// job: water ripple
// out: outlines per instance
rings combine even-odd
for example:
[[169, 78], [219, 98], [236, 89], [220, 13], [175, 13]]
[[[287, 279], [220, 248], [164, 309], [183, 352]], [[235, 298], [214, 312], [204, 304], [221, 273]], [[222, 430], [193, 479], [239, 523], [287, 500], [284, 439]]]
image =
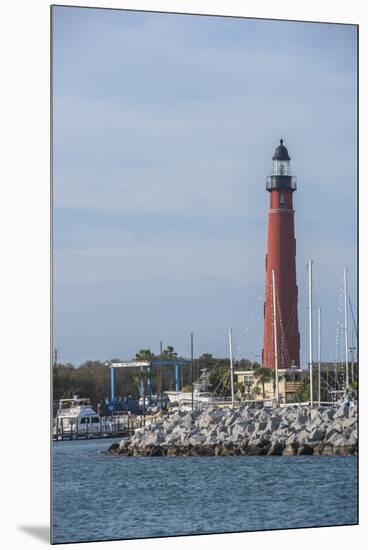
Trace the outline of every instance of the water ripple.
[[54, 443], [54, 524], [54, 542], [72, 542], [204, 533], [349, 524], [357, 523], [357, 457], [250, 457], [197, 457], [113, 458], [100, 453], [108, 446], [105, 440]]

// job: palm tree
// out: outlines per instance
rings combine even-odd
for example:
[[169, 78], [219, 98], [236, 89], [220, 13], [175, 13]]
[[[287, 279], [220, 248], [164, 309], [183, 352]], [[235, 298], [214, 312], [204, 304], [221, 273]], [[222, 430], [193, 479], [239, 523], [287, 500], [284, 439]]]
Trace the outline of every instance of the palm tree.
[[[138, 383], [139, 387], [142, 391], [142, 395], [143, 402], [142, 411], [145, 423], [145, 409], [146, 391], [146, 387], [147, 381], [150, 376], [146, 369], [141, 367], [140, 373], [134, 377], [135, 382]], [[141, 349], [135, 355], [136, 359], [141, 360], [151, 360], [156, 356], [152, 353], [150, 349]]]
[[153, 358], [154, 356], [150, 349], [141, 349], [135, 354], [136, 359], [143, 359], [141, 360], [148, 359], [146, 360]]
[[260, 396], [261, 390], [259, 386], [254, 386], [252, 390], [252, 397], [255, 398], [256, 398], [259, 394]]
[[266, 398], [265, 389], [265, 383], [266, 383], [270, 381], [274, 378], [274, 373], [273, 369], [261, 367], [258, 367], [254, 369], [254, 371], [255, 375], [258, 382], [261, 383], [262, 389], [262, 396], [264, 400]]
[[177, 357], [178, 353], [174, 351], [174, 347], [172, 346], [167, 346], [167, 348], [163, 350], [162, 354], [164, 358], [173, 358]]
[[[142, 408], [142, 412], [144, 423], [145, 425], [145, 417], [146, 409], [145, 411], [146, 390], [146, 386], [149, 376], [146, 369], [142, 369], [138, 374], [134, 376], [134, 380], [138, 385], [139, 389], [139, 393], [141, 396], [143, 401]], [[141, 392], [142, 389], [142, 394]]]

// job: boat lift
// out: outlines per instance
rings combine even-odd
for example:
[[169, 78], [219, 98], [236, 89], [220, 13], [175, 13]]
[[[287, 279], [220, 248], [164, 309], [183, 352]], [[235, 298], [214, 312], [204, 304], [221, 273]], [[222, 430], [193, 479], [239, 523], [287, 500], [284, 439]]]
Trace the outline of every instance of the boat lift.
[[168, 366], [175, 367], [175, 390], [180, 392], [181, 386], [181, 368], [185, 365], [190, 364], [190, 361], [182, 358], [168, 358], [163, 359], [157, 358], [158, 359], [144, 360], [138, 360], [121, 362], [113, 361], [108, 361], [104, 364], [110, 368], [111, 396], [111, 404], [116, 403], [116, 369], [121, 368], [128, 368], [139, 367], [142, 372], [147, 372], [147, 394], [150, 398], [152, 394], [151, 369], [155, 367]]

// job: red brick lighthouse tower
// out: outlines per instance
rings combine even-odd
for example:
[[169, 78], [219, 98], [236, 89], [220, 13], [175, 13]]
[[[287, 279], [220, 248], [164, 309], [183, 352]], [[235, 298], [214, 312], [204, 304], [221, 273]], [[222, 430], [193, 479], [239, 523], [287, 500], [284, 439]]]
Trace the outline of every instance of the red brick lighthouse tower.
[[266, 282], [264, 312], [264, 335], [262, 357], [262, 367], [276, 368], [276, 356], [278, 369], [284, 369], [294, 365], [300, 367], [300, 338], [298, 326], [298, 291], [296, 281], [296, 244], [294, 227], [293, 193], [296, 189], [296, 181], [291, 175], [289, 154], [281, 139], [272, 159], [273, 163], [272, 175], [268, 178], [266, 188], [270, 196], [270, 205], [268, 219], [268, 245], [266, 259]]

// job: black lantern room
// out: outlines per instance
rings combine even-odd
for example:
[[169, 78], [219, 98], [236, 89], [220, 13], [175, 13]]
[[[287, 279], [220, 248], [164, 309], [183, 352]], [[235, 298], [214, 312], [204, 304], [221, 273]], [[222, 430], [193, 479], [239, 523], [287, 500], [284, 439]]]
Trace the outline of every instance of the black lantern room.
[[285, 190], [296, 191], [296, 180], [291, 176], [290, 163], [290, 157], [287, 148], [283, 144], [283, 139], [280, 139], [280, 144], [276, 148], [272, 160], [272, 175], [268, 178], [266, 187], [268, 191], [279, 190]]

